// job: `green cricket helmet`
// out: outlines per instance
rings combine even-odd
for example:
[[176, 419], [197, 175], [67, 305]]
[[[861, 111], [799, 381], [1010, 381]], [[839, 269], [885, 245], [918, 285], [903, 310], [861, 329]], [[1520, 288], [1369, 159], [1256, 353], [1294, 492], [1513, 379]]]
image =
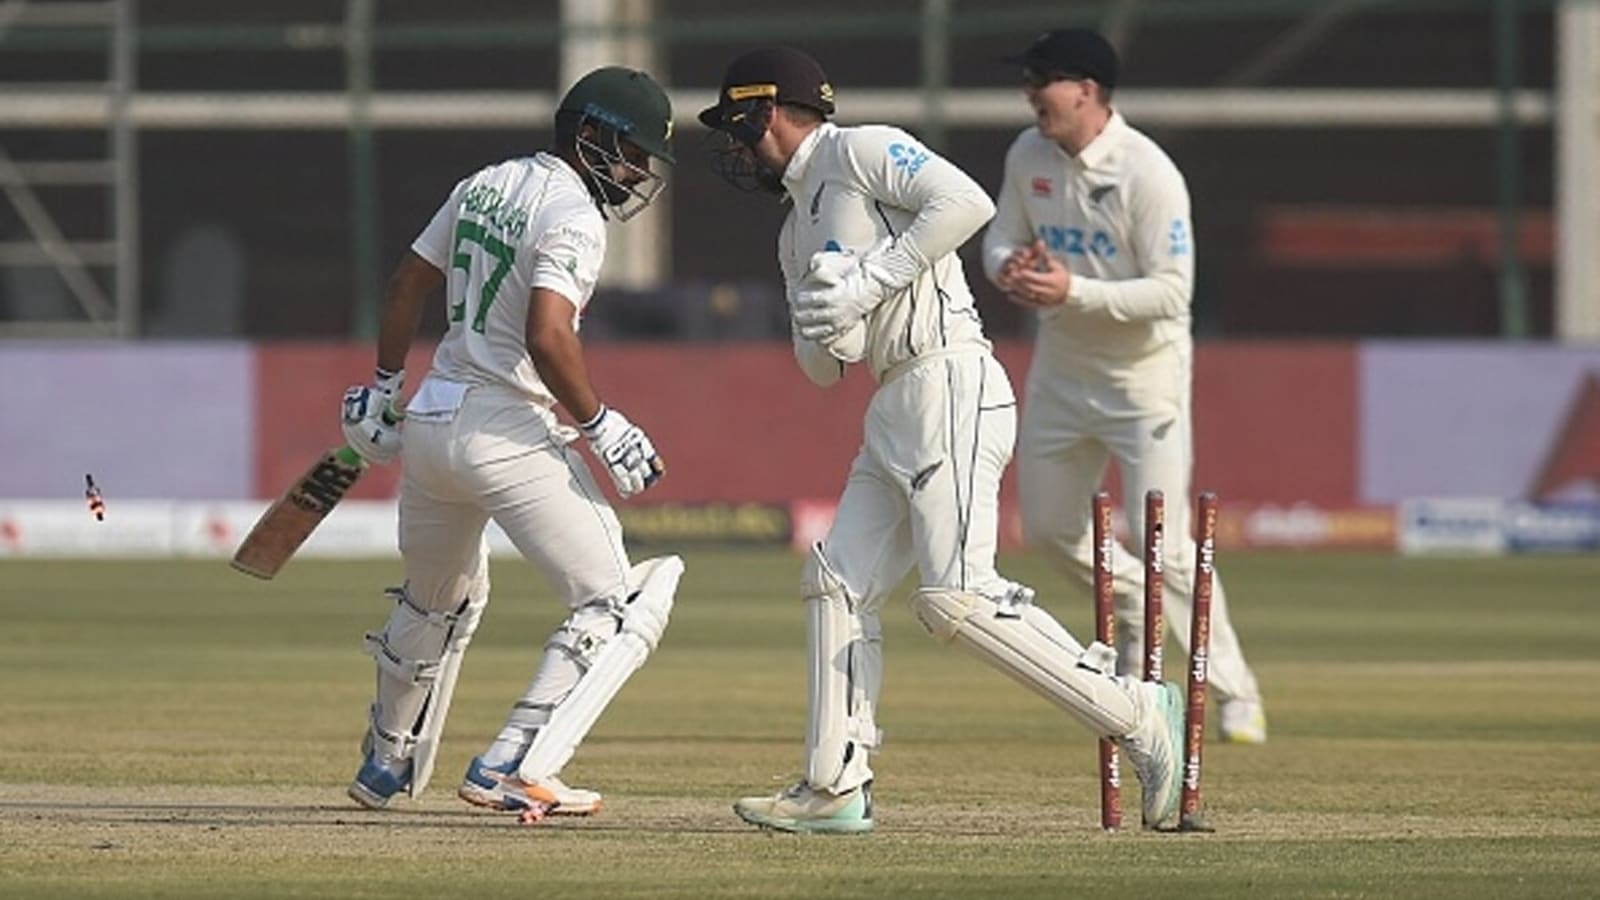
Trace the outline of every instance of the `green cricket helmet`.
[[[645, 72], [613, 65], [589, 72], [569, 89], [558, 105], [555, 122], [558, 146], [574, 155], [582, 173], [603, 212], [608, 206], [620, 221], [628, 219], [648, 206], [666, 185], [664, 177], [652, 171], [647, 155], [670, 165], [676, 161], [671, 150], [673, 123], [670, 101], [660, 86]], [[637, 149], [630, 155], [627, 144]]]

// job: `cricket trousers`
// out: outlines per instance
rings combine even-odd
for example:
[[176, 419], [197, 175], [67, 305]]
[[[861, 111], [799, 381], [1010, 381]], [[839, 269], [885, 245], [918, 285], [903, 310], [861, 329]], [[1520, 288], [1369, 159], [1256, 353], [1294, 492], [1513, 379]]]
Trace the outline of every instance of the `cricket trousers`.
[[[1100, 489], [1111, 458], [1118, 463], [1124, 512], [1133, 547], [1119, 547], [1114, 562], [1119, 673], [1137, 675], [1142, 645], [1144, 498], [1149, 489], [1160, 489], [1165, 497], [1164, 614], [1185, 654], [1189, 651], [1194, 562], [1190, 499], [1193, 458], [1190, 349], [1169, 344], [1143, 359], [1119, 365], [1067, 359], [1037, 347], [1026, 388], [1018, 456], [1019, 481], [1025, 538], [1057, 568], [1087, 586], [1093, 583], [1092, 495]], [[1224, 699], [1260, 700], [1259, 689], [1230, 619], [1226, 593], [1219, 575], [1214, 582], [1211, 615], [1210, 685]]]
[[452, 608], [480, 576], [482, 533], [492, 517], [524, 557], [543, 574], [558, 597], [572, 610], [605, 596], [625, 594], [629, 566], [618, 518], [571, 441], [572, 431], [558, 425], [553, 415], [511, 390], [494, 386], [475, 386], [466, 390], [457, 408], [409, 416], [404, 428], [399, 537], [409, 589], [414, 601], [436, 611]]

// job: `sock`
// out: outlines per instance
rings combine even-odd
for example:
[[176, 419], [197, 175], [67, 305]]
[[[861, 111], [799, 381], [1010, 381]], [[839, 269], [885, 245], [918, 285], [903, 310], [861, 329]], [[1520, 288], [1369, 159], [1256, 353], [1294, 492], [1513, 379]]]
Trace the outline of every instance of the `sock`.
[[482, 758], [485, 765], [497, 768], [511, 762], [519, 762], [531, 745], [536, 729], [527, 729], [509, 722], [502, 730]]

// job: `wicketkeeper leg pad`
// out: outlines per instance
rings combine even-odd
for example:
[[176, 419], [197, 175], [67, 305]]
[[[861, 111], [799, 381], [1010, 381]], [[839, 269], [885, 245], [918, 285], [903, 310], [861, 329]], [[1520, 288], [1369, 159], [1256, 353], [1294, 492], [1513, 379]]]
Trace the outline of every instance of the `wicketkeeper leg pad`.
[[1104, 668], [1113, 658], [1108, 649], [1097, 643], [1074, 653], [1060, 641], [1061, 627], [1051, 619], [1054, 628], [1039, 628], [1040, 615], [1049, 619], [1048, 614], [1034, 606], [1032, 613], [1017, 614], [1014, 609], [978, 594], [944, 588], [922, 588], [910, 598], [914, 614], [934, 638], [945, 645], [952, 642], [1052, 702], [1099, 736], [1122, 736], [1132, 729], [1137, 717], [1132, 694]]
[[621, 624], [614, 633], [602, 642], [585, 638], [570, 648], [589, 664], [573, 688], [549, 714], [519, 766], [519, 778], [533, 784], [554, 776], [565, 766], [605, 708], [656, 647], [668, 623], [676, 590], [685, 567], [678, 556], [665, 556], [639, 563], [629, 572], [628, 583], [635, 587], [627, 598], [614, 604], [614, 611]]
[[1023, 619], [1038, 632], [1074, 656], [1081, 656], [1085, 648], [1070, 632], [1045, 610], [1033, 604], [1037, 593], [1028, 586], [1013, 582], [1006, 582], [1004, 591], [995, 599], [997, 606], [996, 616]]
[[823, 555], [820, 546], [813, 546], [802, 573], [802, 591], [807, 609], [809, 713], [807, 735], [807, 780], [812, 786], [840, 794], [872, 779], [867, 755], [881, 744], [882, 735], [875, 723], [875, 709], [882, 681], [882, 636], [879, 615], [854, 596]]

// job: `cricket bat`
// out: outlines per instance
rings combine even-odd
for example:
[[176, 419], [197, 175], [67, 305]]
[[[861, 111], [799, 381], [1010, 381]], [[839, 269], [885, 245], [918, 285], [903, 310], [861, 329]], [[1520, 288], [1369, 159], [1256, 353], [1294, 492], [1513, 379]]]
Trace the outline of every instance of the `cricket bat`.
[[365, 463], [352, 448], [346, 446], [327, 451], [287, 492], [267, 509], [235, 552], [231, 564], [235, 569], [258, 578], [271, 579], [295, 553], [320, 523], [342, 499], [364, 471]]

